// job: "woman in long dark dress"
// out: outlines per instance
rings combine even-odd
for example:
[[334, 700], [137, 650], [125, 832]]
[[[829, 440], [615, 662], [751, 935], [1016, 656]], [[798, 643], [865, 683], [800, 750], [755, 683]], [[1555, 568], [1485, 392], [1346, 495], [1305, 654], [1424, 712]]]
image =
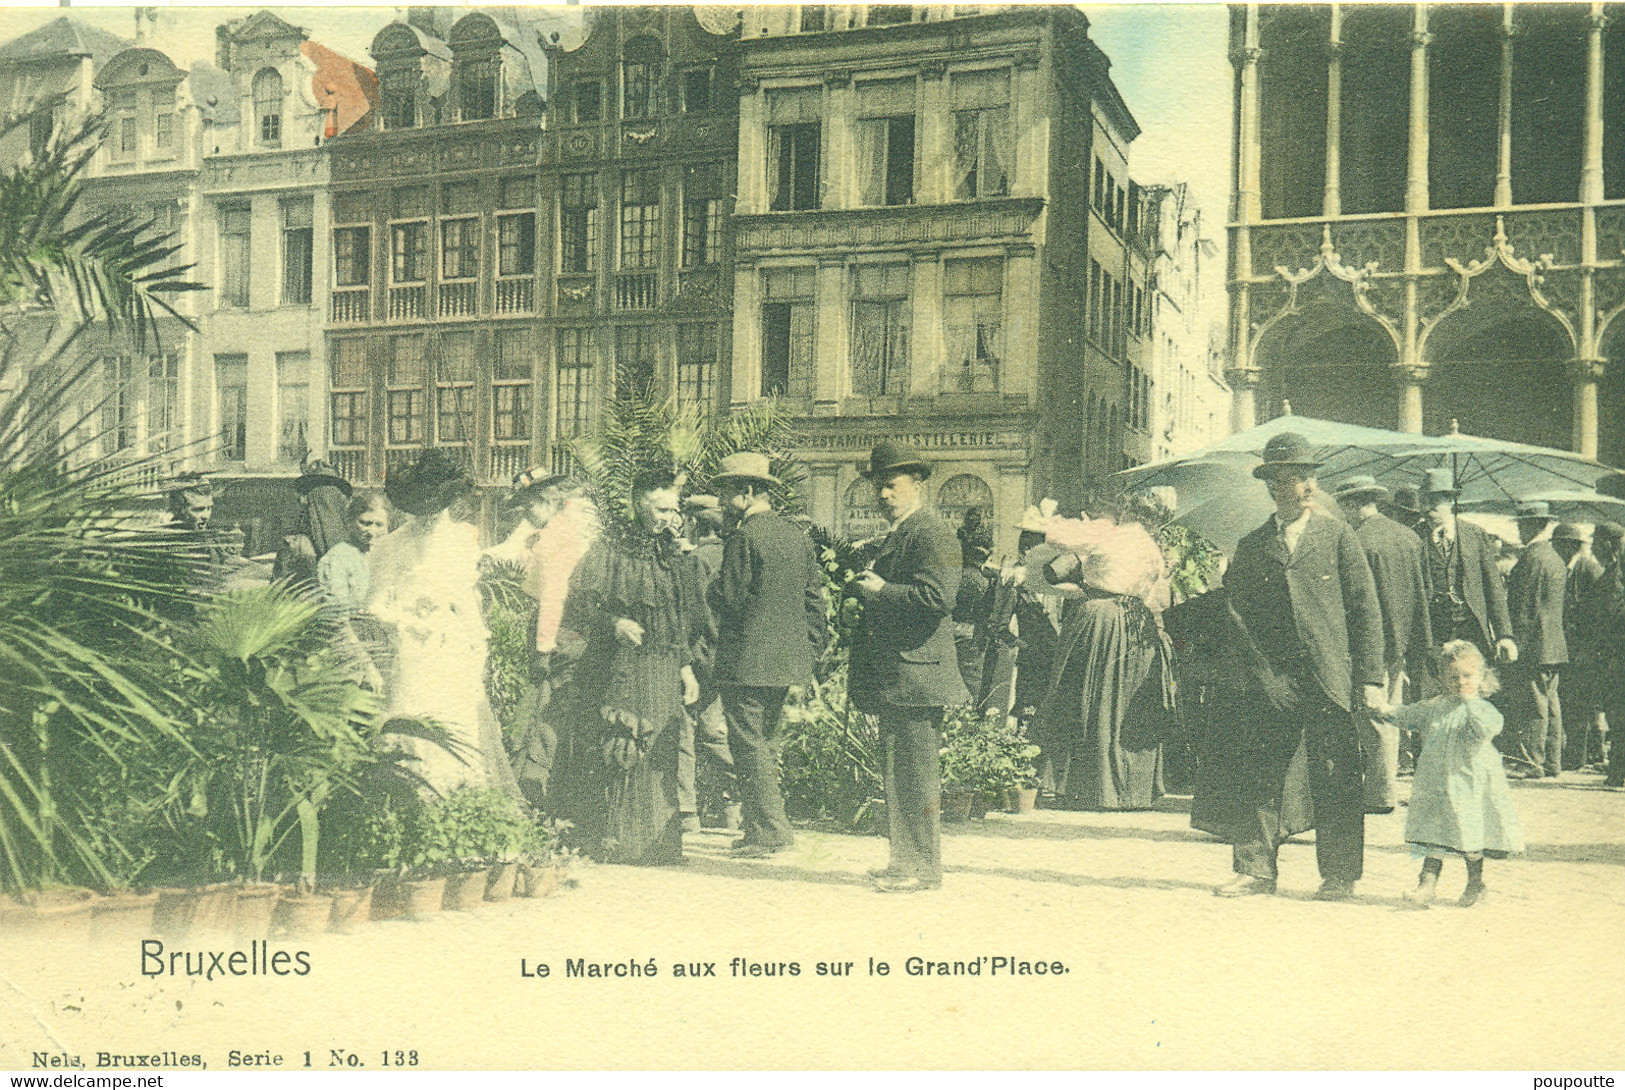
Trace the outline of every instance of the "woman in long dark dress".
[[1145, 528], [1131, 519], [1055, 520], [1045, 544], [1028, 556], [1028, 586], [1067, 598], [1047, 689], [1035, 721], [1035, 736], [1042, 750], [1041, 762], [1057, 807], [1088, 810], [1148, 809], [1163, 792], [1160, 742], [1173, 704], [1167, 643], [1150, 608], [1166, 599], [1166, 575], [1162, 552]]
[[584, 848], [604, 861], [651, 865], [682, 863], [682, 832], [679, 799], [678, 748], [686, 704], [693, 703], [699, 692], [694, 669], [711, 639], [711, 619], [698, 566], [682, 552], [675, 536], [681, 524], [677, 486], [669, 475], [642, 479], [634, 488], [637, 522], [609, 526], [583, 557], [572, 578], [560, 634], [560, 646], [584, 644], [571, 681], [572, 723], [565, 738], [557, 812], [573, 821]]

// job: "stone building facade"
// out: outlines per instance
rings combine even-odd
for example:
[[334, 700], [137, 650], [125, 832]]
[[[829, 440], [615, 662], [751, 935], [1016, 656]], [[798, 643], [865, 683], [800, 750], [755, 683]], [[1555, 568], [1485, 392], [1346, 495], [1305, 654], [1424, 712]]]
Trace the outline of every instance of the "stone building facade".
[[1236, 170], [1230, 232], [1229, 370], [1237, 428], [1272, 414], [1285, 397], [1295, 412], [1417, 432], [1468, 432], [1567, 448], [1617, 462], [1624, 456], [1625, 369], [1608, 364], [1621, 351], [1625, 294], [1625, 26], [1606, 4], [1486, 5], [1235, 5], [1231, 10], [1231, 58], [1236, 70]]

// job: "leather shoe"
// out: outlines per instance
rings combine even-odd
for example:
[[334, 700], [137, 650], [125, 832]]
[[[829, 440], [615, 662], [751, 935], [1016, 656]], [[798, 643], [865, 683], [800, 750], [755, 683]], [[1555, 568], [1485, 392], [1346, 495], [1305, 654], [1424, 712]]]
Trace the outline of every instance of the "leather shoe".
[[1274, 880], [1238, 874], [1234, 879], [1214, 889], [1214, 894], [1219, 897], [1234, 898], [1253, 895], [1268, 895], [1276, 893], [1276, 884]]
[[1352, 881], [1337, 879], [1324, 879], [1314, 896], [1314, 900], [1325, 901], [1341, 901], [1350, 899], [1354, 892], [1354, 885]]
[[875, 887], [877, 892], [888, 893], [909, 893], [941, 889], [941, 881], [929, 882], [915, 877], [899, 875], [875, 879]]
[[784, 846], [778, 846], [762, 844], [748, 843], [732, 850], [731, 855], [735, 858], [766, 858], [784, 850]]
[[906, 872], [888, 867], [872, 868], [866, 872], [868, 877], [872, 879], [895, 878], [907, 877]]

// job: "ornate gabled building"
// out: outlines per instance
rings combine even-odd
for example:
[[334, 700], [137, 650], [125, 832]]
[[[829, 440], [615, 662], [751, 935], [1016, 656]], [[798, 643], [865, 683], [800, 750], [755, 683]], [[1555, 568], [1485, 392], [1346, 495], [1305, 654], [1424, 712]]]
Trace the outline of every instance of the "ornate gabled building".
[[1625, 349], [1625, 195], [1625, 27], [1611, 5], [1554, 3], [1493, 5], [1235, 5], [1230, 15], [1237, 143], [1231, 241], [1229, 361], [1237, 427], [1247, 426], [1289, 398], [1295, 412], [1417, 432], [1463, 431], [1571, 449], [1617, 462], [1625, 458], [1625, 367], [1609, 363]]
[[329, 455], [352, 481], [375, 482], [430, 444], [460, 450], [478, 481], [504, 483], [539, 457], [546, 401], [536, 396], [550, 252], [538, 190], [548, 66], [542, 44], [574, 23], [521, 8], [483, 11], [419, 8], [379, 31], [370, 48], [378, 67], [381, 103], [370, 128], [330, 144], [332, 179], [332, 294], [327, 316]]
[[568, 467], [568, 440], [592, 433], [605, 400], [633, 391], [651, 392], [707, 413], [726, 411], [731, 347], [732, 235], [738, 119], [734, 45], [738, 30], [737, 12], [686, 6], [634, 7], [590, 8], [583, 35], [551, 43], [549, 113], [543, 184], [553, 248], [547, 347], [551, 358], [551, 412], [546, 419], [557, 469]]
[[1013, 541], [1010, 525], [1035, 493], [1077, 499], [1086, 476], [1120, 468], [1130, 448], [1124, 416], [1131, 394], [1131, 348], [1142, 328], [1131, 316], [1145, 281], [1145, 259], [1135, 251], [1125, 152], [1139, 129], [1108, 77], [1108, 61], [1087, 35], [1088, 20], [1074, 8], [1002, 6], [803, 5], [747, 8], [739, 46], [740, 100], [732, 400], [736, 404], [776, 393], [805, 413], [811, 515], [839, 533], [860, 537], [882, 525], [861, 472], [870, 444], [883, 437], [904, 439], [928, 450], [938, 463], [929, 497], [950, 518], [977, 507]]

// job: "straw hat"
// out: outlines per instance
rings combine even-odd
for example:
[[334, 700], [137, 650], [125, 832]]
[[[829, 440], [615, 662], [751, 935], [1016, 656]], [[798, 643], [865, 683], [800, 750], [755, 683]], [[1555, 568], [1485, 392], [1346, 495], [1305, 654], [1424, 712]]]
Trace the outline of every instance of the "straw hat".
[[770, 472], [770, 459], [765, 455], [757, 452], [741, 451], [725, 457], [711, 478], [713, 483], [729, 480], [752, 481], [766, 484], [770, 486], [779, 486], [783, 483]]

